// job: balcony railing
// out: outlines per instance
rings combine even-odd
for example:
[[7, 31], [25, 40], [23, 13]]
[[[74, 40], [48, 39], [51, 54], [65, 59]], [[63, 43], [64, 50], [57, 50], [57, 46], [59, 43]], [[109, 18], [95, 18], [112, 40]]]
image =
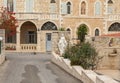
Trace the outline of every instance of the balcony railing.
[[43, 20], [50, 19], [55, 20], [59, 20], [59, 15], [54, 13], [50, 14], [52, 13], [16, 13], [15, 15], [18, 20], [29, 20], [27, 19], [36, 20]]
[[[7, 52], [36, 52], [37, 49], [37, 44], [20, 44], [20, 48], [18, 48], [16, 47], [16, 44], [13, 44], [13, 43], [7, 43], [5, 44], [5, 49]], [[18, 50], [17, 50], [18, 49]]]
[[27, 51], [32, 52], [33, 51], [34, 53], [37, 49], [37, 44], [21, 44], [20, 47], [21, 47], [21, 51], [26, 51], [29, 52]]
[[120, 14], [112, 14], [108, 15], [108, 20], [111, 21], [120, 20]]

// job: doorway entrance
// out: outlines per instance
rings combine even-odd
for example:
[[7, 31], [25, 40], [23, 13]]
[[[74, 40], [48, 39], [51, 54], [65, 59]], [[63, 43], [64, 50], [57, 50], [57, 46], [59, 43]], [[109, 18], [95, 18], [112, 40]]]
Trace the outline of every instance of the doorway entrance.
[[52, 51], [52, 44], [51, 37], [51, 33], [46, 33], [46, 50], [47, 52]]

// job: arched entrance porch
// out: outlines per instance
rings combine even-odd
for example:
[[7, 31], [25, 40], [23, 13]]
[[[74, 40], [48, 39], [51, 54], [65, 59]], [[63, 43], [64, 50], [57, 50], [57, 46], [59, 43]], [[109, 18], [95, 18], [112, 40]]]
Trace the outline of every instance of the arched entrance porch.
[[26, 22], [25, 22], [21, 25], [20, 30], [20, 36], [19, 34], [20, 38], [20, 43], [19, 41], [20, 45], [20, 48], [17, 48], [22, 52], [37, 52], [37, 28], [35, 24], [32, 22], [28, 21]]
[[20, 29], [20, 44], [37, 44], [37, 29], [34, 23], [33, 23], [29, 21], [28, 21], [24, 23], [23, 23]]

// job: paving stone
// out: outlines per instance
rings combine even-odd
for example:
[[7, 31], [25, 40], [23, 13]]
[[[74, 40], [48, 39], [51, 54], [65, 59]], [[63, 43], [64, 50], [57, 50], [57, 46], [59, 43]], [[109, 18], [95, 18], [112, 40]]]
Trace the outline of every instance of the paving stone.
[[51, 59], [52, 55], [49, 53], [43, 54], [37, 53], [36, 55], [32, 53], [7, 53], [6, 56], [7, 60], [4, 64], [0, 66], [0, 83], [82, 83], [82, 82], [75, 78], [70, 75], [63, 70], [58, 67], [52, 63], [51, 64]]

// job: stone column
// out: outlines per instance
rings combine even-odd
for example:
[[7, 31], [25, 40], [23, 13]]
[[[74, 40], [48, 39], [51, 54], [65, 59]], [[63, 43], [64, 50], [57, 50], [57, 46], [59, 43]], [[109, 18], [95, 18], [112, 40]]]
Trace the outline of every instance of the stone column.
[[37, 52], [40, 52], [41, 51], [40, 42], [40, 31], [37, 31]]
[[20, 46], [20, 31], [17, 31], [16, 36], [16, 51], [19, 52], [21, 51]]

